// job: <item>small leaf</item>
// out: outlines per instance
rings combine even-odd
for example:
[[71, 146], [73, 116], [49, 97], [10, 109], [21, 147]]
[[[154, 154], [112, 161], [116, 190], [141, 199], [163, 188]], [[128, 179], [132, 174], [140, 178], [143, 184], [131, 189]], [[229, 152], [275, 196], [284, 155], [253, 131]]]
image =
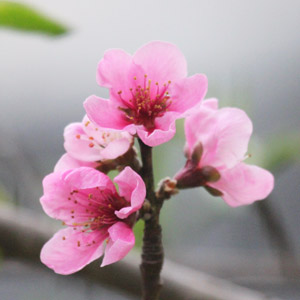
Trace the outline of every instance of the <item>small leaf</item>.
[[43, 34], [52, 35], [54, 36], [63, 34], [67, 32], [67, 30], [64, 26], [49, 18], [41, 14], [34, 9], [30, 7], [20, 3], [5, 1], [0, 1], [0, 27], [4, 27], [13, 29], [18, 30], [34, 32], [38, 32]]

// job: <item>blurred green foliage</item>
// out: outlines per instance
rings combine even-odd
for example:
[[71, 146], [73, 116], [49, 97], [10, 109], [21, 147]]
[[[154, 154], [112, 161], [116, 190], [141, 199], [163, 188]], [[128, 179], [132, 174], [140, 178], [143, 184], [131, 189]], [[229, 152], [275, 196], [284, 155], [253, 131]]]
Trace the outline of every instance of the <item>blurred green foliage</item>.
[[54, 36], [60, 35], [66, 33], [67, 31], [66, 27], [47, 17], [41, 14], [37, 11], [29, 6], [19, 3], [15, 2], [4, 1], [0, 1], [0, 27], [4, 27], [13, 29], [18, 30], [34, 32], [38, 32], [44, 34]]
[[277, 173], [279, 171], [295, 163], [300, 161], [300, 135], [298, 131], [293, 133], [277, 134], [277, 135], [269, 139], [268, 143], [264, 144], [264, 159], [262, 163], [265, 168]]
[[144, 227], [144, 221], [140, 220], [139, 220], [135, 225], [133, 229], [135, 237], [135, 248], [139, 248], [138, 249], [142, 246], [143, 235]]
[[0, 204], [10, 202], [12, 202], [12, 197], [5, 188], [3, 184], [2, 184], [0, 180]]

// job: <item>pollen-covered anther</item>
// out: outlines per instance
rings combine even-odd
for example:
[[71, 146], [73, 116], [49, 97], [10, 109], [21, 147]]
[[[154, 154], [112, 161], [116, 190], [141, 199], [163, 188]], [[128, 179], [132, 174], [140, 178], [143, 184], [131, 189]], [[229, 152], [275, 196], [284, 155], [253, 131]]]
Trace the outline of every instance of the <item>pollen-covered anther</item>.
[[132, 97], [130, 99], [126, 100], [122, 98], [119, 91], [120, 100], [124, 103], [125, 107], [119, 107], [125, 114], [128, 119], [137, 125], [143, 125], [147, 128], [155, 127], [154, 123], [155, 117], [162, 117], [172, 103], [170, 98], [170, 94], [168, 90], [171, 81], [167, 81], [162, 88], [159, 87], [159, 83], [155, 82], [156, 87], [156, 91], [151, 88], [152, 79], [147, 79], [148, 77], [145, 73], [144, 78], [144, 86], [138, 85], [134, 88], [129, 89], [131, 93]]

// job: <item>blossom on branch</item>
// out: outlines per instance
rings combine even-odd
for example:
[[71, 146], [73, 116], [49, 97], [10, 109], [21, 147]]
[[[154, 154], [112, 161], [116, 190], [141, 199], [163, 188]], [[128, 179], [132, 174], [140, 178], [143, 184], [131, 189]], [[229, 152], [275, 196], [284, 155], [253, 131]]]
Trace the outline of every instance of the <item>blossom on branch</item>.
[[118, 132], [105, 130], [96, 126], [89, 120], [87, 116], [84, 116], [82, 122], [72, 123], [67, 126], [64, 131], [64, 147], [67, 153], [62, 156], [55, 167], [55, 171], [62, 171], [79, 167], [84, 166], [95, 168], [100, 165], [100, 162], [116, 159], [129, 151], [133, 145], [134, 138], [127, 132]]
[[134, 246], [135, 240], [132, 228], [136, 220], [136, 213], [141, 207], [144, 201], [146, 193], [145, 185], [140, 176], [129, 167], [125, 168], [113, 181], [118, 184], [119, 194], [108, 176], [94, 169], [87, 167], [81, 167], [76, 169], [63, 172], [55, 172], [45, 177], [43, 183], [44, 193], [40, 201], [45, 212], [51, 217], [62, 221], [68, 227], [57, 232], [42, 248], [41, 257], [42, 262], [57, 273], [62, 274], [70, 274], [78, 271], [104, 254], [101, 267], [110, 264], [122, 259]]
[[216, 196], [221, 196], [228, 205], [233, 206], [237, 206], [249, 204], [267, 197], [273, 189], [274, 183], [273, 175], [268, 171], [257, 166], [245, 164], [243, 161], [247, 158], [246, 154], [250, 137], [252, 133], [252, 123], [244, 111], [236, 108], [224, 108], [218, 109], [218, 101], [215, 99], [210, 99], [205, 101], [194, 110], [192, 115], [186, 118], [185, 123], [185, 130], [186, 140], [185, 153], [187, 157], [186, 166], [175, 175], [178, 188], [183, 188], [203, 186], [212, 194]]
[[191, 77], [187, 77], [187, 68], [186, 61], [183, 55], [175, 45], [166, 42], [154, 41], [143, 46], [132, 56], [120, 49], [113, 49], [106, 52], [103, 59], [99, 62], [97, 74], [97, 81], [99, 85], [109, 88], [110, 94], [109, 100], [94, 96], [89, 97], [84, 104], [88, 117], [96, 124], [104, 128], [127, 131], [133, 135], [137, 134], [146, 145], [153, 147], [168, 141], [175, 135], [175, 120], [184, 117], [187, 111], [200, 102], [205, 96], [207, 89], [207, 79], [205, 75], [197, 74]]

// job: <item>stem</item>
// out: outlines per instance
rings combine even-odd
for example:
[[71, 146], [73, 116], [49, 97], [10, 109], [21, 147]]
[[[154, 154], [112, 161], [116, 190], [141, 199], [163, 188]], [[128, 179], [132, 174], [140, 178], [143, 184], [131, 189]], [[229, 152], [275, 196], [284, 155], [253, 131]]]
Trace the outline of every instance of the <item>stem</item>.
[[142, 300], [158, 300], [160, 292], [162, 286], [160, 278], [160, 273], [162, 268], [164, 255], [163, 251], [162, 240], [161, 227], [159, 223], [159, 216], [163, 201], [162, 201], [156, 197], [154, 189], [153, 167], [152, 160], [152, 148], [146, 145], [139, 139], [141, 155], [143, 166], [140, 173], [146, 185], [147, 192], [146, 196], [151, 206], [151, 215], [150, 219], [145, 220], [142, 254], [142, 261], [140, 266], [142, 277], [142, 289], [143, 293]]

